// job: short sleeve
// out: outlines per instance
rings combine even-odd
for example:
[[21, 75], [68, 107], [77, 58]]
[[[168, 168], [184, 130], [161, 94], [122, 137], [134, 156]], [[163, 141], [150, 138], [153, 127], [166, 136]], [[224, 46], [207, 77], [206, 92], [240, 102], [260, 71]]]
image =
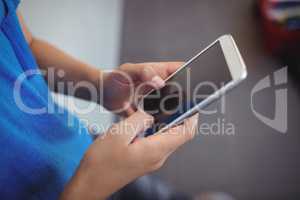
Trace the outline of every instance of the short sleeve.
[[3, 1], [7, 3], [6, 4], [11, 11], [12, 9], [15, 10], [18, 8], [18, 4], [19, 5], [21, 0], [5, 0]]
[[15, 9], [17, 9], [19, 4], [20, 4], [20, 1], [22, 0], [11, 0], [13, 3]]

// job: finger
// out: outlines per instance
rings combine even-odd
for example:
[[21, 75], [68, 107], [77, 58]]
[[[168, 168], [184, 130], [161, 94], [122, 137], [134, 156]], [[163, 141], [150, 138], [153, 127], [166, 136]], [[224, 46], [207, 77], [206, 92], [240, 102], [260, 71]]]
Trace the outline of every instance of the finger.
[[139, 134], [144, 132], [149, 128], [150, 128], [154, 121], [152, 116], [145, 113], [145, 112], [141, 111], [137, 111], [129, 117], [128, 118], [113, 126], [111, 128], [108, 132], [109, 136], [115, 140], [118, 140], [120, 143], [125, 144], [130, 144], [135, 137]]
[[123, 65], [120, 67], [136, 80], [143, 81], [141, 82], [153, 81], [155, 85], [156, 84], [161, 87], [162, 82], [159, 78], [163, 80], [167, 79], [167, 78], [177, 70], [183, 65], [183, 62], [155, 62], [151, 63], [127, 64]]
[[124, 110], [120, 112], [117, 112], [114, 114], [118, 114], [120, 117], [127, 118], [136, 112], [136, 111], [133, 107], [129, 107], [131, 108], [125, 109]]
[[140, 75], [141, 81], [140, 87], [139, 94], [143, 95], [146, 94], [153, 89], [159, 89], [164, 87], [166, 83], [165, 83], [164, 79], [165, 79], [175, 70], [175, 66], [179, 66], [178, 64], [160, 63], [142, 63], [136, 65], [142, 65], [139, 67], [143, 68]]
[[136, 112], [136, 110], [132, 107], [131, 107], [127, 109], [126, 112], [126, 116], [130, 116]]
[[159, 62], [155, 63], [149, 63], [129, 64], [125, 64], [121, 66], [121, 70], [122, 70], [127, 73], [133, 78], [135, 82], [139, 82], [138, 86], [136, 89], [136, 94], [137, 98], [146, 94], [152, 90], [153, 89], [159, 89], [165, 86], [164, 78], [165, 79], [166, 79], [178, 69], [182, 66], [183, 62]]
[[135, 113], [137, 110], [138, 109], [134, 109], [136, 108], [129, 102], [125, 102], [124, 105], [124, 110], [123, 115], [126, 117], [128, 117]]
[[[183, 66], [184, 62], [164, 62], [160, 63], [155, 63], [160, 66], [156, 67], [160, 70], [162, 70], [158, 68], [162, 68], [166, 71], [164, 72], [165, 76], [164, 77], [162, 76], [163, 79], [166, 79], [167, 78], [175, 72], [182, 66]], [[155, 64], [154, 62], [154, 67], [156, 70]]]
[[184, 63], [185, 62], [155, 62], [153, 63], [144, 63], [146, 64], [153, 67], [153, 68], [159, 75], [162, 79], [166, 79], [181, 67]]
[[145, 66], [141, 72], [140, 76], [141, 80], [142, 83], [146, 83], [147, 84], [151, 87], [155, 89], [157, 89], [161, 88], [165, 86], [165, 82], [162, 78], [160, 74], [151, 66], [149, 65], [145, 65]]
[[176, 127], [172, 128], [165, 132], [156, 134], [149, 137], [144, 140], [146, 142], [154, 149], [156, 149], [163, 155], [168, 156], [181, 146], [192, 139], [196, 133], [197, 130], [198, 114], [197, 114], [184, 121], [184, 124]]
[[136, 112], [137, 110], [134, 109], [132, 105], [129, 101], [127, 101], [123, 103], [122, 111], [121, 113], [117, 113], [120, 115], [127, 118], [128, 117]]

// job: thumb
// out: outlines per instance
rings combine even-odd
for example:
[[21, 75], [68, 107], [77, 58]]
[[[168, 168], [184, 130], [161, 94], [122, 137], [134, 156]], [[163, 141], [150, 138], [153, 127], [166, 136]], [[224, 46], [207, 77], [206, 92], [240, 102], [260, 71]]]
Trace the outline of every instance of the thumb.
[[130, 144], [133, 140], [138, 134], [142, 133], [152, 126], [154, 122], [154, 118], [150, 115], [141, 110], [138, 110], [138, 111], [134, 113], [129, 117], [114, 126], [109, 130], [109, 134], [114, 138], [122, 143]]

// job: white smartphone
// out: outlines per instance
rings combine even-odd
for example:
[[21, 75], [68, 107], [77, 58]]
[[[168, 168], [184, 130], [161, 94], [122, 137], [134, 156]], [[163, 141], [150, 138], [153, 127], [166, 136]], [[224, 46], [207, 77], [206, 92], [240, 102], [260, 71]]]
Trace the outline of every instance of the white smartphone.
[[139, 107], [149, 114], [153, 116], [155, 120], [155, 125], [147, 131], [146, 136], [150, 135], [157, 132], [162, 132], [175, 125], [182, 123], [187, 118], [198, 112], [199, 109], [202, 109], [218, 99], [227, 92], [236, 86], [247, 77], [247, 72], [245, 64], [235, 43], [231, 35], [224, 35], [211, 44], [187, 62], [174, 73], [166, 80], [166, 86], [158, 90], [153, 90], [143, 97], [140, 102]]

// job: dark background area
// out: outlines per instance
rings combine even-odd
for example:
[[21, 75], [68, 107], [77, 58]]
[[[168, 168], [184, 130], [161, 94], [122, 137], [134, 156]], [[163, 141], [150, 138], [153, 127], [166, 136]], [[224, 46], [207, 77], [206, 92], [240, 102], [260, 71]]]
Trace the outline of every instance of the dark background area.
[[[213, 123], [218, 117], [224, 117], [226, 121], [235, 124], [235, 136], [198, 135], [194, 141], [182, 148], [168, 160], [164, 168], [156, 174], [183, 191], [193, 194], [208, 191], [219, 191], [228, 193], [237, 199], [249, 200], [262, 199], [280, 200], [285, 199], [300, 199], [300, 142], [299, 127], [300, 109], [299, 82], [295, 76], [289, 77], [288, 90], [288, 132], [283, 134], [265, 125], [255, 117], [251, 110], [250, 104], [251, 90], [259, 80], [285, 66], [285, 63], [280, 62], [274, 57], [268, 54], [264, 47], [259, 24], [254, 14], [252, 0], [226, 0], [220, 1], [199, 0], [125, 0], [124, 7], [124, 19], [122, 35], [121, 63], [130, 62], [159, 61], [187, 60], [223, 34], [230, 33], [235, 39], [248, 68], [248, 79], [236, 89], [226, 96], [226, 115], [219, 114], [211, 116], [200, 116], [200, 123]], [[270, 88], [258, 94], [254, 101], [256, 110], [265, 115], [270, 117], [274, 116], [274, 109], [275, 101], [274, 88]], [[211, 107], [219, 105], [215, 104]]]

